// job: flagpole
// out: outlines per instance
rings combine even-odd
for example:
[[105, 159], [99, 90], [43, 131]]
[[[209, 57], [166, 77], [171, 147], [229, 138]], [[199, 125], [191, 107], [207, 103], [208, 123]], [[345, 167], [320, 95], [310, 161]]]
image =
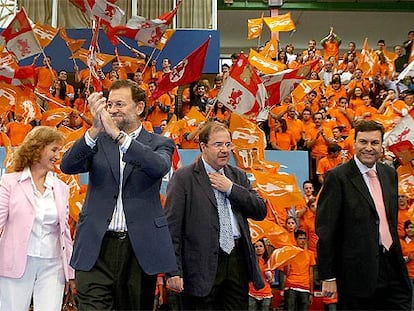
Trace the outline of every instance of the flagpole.
[[[148, 65], [150, 62], [155, 52], [156, 48], [154, 48], [148, 59], [148, 60], [145, 65], [143, 70], [141, 71], [144, 73], [148, 66]], [[156, 60], [159, 58], [157, 57], [155, 60]]]
[[[62, 108], [70, 108], [70, 107], [63, 105], [60, 103], [51, 98], [47, 97], [46, 95], [42, 94], [35, 90], [34, 93], [36, 95], [42, 98], [42, 99], [50, 101], [54, 103]], [[41, 110], [46, 111], [46, 110], [39, 105]]]

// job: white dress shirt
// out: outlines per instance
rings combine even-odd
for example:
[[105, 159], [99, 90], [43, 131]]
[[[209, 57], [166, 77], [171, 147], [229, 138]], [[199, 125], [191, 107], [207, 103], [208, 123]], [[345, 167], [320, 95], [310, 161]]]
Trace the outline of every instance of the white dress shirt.
[[28, 255], [33, 257], [48, 258], [57, 258], [59, 255], [60, 244], [59, 239], [59, 223], [58, 214], [53, 193], [53, 172], [48, 172], [45, 179], [44, 185], [46, 189], [43, 194], [36, 189], [31, 172], [29, 168], [25, 168], [22, 173], [22, 180], [30, 179], [33, 187], [35, 216], [34, 222], [28, 244]]

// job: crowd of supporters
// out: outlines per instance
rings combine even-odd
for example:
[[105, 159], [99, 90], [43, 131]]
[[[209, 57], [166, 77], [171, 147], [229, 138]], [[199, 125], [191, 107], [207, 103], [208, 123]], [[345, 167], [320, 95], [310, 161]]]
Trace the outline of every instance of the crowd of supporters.
[[[414, 81], [409, 74], [398, 80], [398, 75], [409, 63], [414, 31], [408, 32], [407, 41], [395, 47], [391, 58], [383, 40], [379, 40], [373, 55], [375, 62], [370, 69], [365, 66], [364, 57], [358, 50], [354, 42], [349, 42], [347, 51], [341, 56], [338, 51], [342, 40], [331, 30], [330, 34], [321, 40], [322, 51], [318, 49], [315, 40], [309, 40], [309, 47], [304, 51], [295, 54], [294, 44], [290, 43], [278, 52], [275, 59], [282, 68], [290, 69], [319, 60], [305, 79], [322, 82], [298, 100], [290, 95], [281, 99], [281, 103], [268, 103], [267, 119], [257, 122], [266, 134], [267, 149], [280, 150], [304, 150], [309, 152], [310, 178], [304, 185], [306, 206], [295, 208], [295, 213], [286, 219], [294, 223], [295, 230], [300, 228], [299, 234], [292, 231], [292, 245], [299, 239], [307, 238], [306, 249], [315, 252], [317, 237], [314, 231], [315, 199], [317, 191], [323, 183], [326, 173], [332, 168], [345, 162], [353, 156], [353, 126], [360, 120], [379, 120], [389, 132], [412, 109], [414, 102]], [[155, 62], [148, 62], [136, 72], [131, 72], [117, 61], [113, 61], [111, 70], [107, 73], [99, 72], [104, 93], [115, 79], [131, 78], [147, 93], [147, 112], [143, 124], [146, 129], [161, 134], [171, 119], [184, 119], [192, 107], [196, 107], [207, 119], [202, 122], [185, 123], [174, 138], [177, 147], [184, 149], [198, 149], [198, 134], [209, 119], [229, 124], [232, 111], [217, 100], [217, 95], [228, 77], [233, 64], [223, 64], [220, 72], [212, 80], [207, 79], [196, 81], [184, 87], [176, 88], [154, 100], [151, 95], [160, 79], [172, 71], [170, 59], [164, 58], [162, 62], [162, 71], [156, 71]], [[76, 66], [73, 85], [68, 82], [68, 73], [63, 70], [56, 72], [50, 57], [44, 57], [42, 66], [36, 68], [36, 82], [37, 100], [43, 114], [54, 109], [69, 108], [59, 115], [59, 122], [54, 124], [67, 135], [77, 129], [90, 127], [91, 117], [87, 104], [87, 96], [95, 90], [89, 80], [90, 74], [88, 68], [80, 71]], [[400, 187], [400, 206], [399, 223], [404, 255], [409, 266], [410, 278], [414, 280], [414, 274], [411, 261], [414, 253], [411, 244], [414, 238], [413, 224], [410, 220], [410, 207], [414, 193]], [[18, 146], [32, 127], [42, 123], [46, 119], [32, 120], [30, 124], [25, 123], [22, 116], [12, 111], [1, 118], [1, 130], [9, 136], [11, 146]], [[383, 161], [396, 167], [402, 180], [414, 174], [414, 161], [405, 165], [400, 165], [388, 150], [384, 150]], [[260, 249], [260, 264], [265, 267], [266, 256], [262, 256], [266, 241], [260, 241], [256, 247]], [[299, 285], [289, 283], [290, 267], [282, 267], [291, 289], [295, 290]], [[274, 270], [269, 275], [264, 267], [264, 277], [273, 283], [275, 279]], [[306, 255], [307, 263], [313, 268], [315, 261], [311, 255]], [[298, 277], [309, 283], [309, 274]], [[300, 261], [293, 269], [304, 270]], [[233, 63], [239, 58], [236, 52], [231, 58]], [[261, 293], [255, 292], [252, 297], [261, 298]], [[312, 189], [308, 195], [305, 187], [310, 185]], [[313, 283], [304, 290], [313, 291]], [[310, 280], [317, 282], [317, 274]], [[263, 297], [268, 298], [269, 291]]]

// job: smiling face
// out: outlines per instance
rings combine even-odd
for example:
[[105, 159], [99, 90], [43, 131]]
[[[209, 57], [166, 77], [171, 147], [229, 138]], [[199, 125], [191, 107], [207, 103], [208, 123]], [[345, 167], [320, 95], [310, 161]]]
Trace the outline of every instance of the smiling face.
[[382, 150], [382, 135], [380, 131], [374, 131], [358, 132], [354, 142], [355, 153], [356, 157], [367, 167], [371, 168], [381, 156]]
[[127, 87], [111, 90], [109, 94], [107, 106], [107, 110], [111, 116], [114, 122], [120, 130], [130, 133], [139, 127], [140, 123], [139, 119], [139, 115], [143, 112], [145, 106], [144, 102], [135, 103], [132, 98], [131, 89]]
[[40, 154], [40, 159], [38, 165], [40, 167], [48, 171], [53, 171], [57, 160], [60, 158], [60, 152], [62, 148], [61, 144], [57, 142], [53, 142], [50, 144], [46, 145], [43, 149]]

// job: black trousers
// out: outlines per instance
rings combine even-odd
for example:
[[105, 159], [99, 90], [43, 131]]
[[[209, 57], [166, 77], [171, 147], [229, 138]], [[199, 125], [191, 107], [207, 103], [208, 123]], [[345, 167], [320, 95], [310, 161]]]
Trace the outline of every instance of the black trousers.
[[377, 288], [371, 296], [365, 297], [358, 297], [341, 294], [340, 289], [339, 290], [337, 310], [411, 310], [411, 300], [412, 292], [398, 268], [398, 260], [392, 256], [386, 251], [381, 250], [379, 257], [379, 272]]
[[75, 271], [75, 277], [77, 286], [80, 311], [89, 310], [153, 310], [156, 281], [156, 275], [148, 275], [143, 272], [136, 259], [134, 254], [127, 234], [119, 235], [108, 232], [105, 236], [103, 240], [99, 257], [94, 267], [89, 271]]
[[248, 310], [248, 285], [249, 281], [247, 263], [242, 246], [237, 243], [237, 245], [229, 255], [220, 250], [219, 255], [217, 272], [214, 285], [208, 296], [204, 297], [196, 297], [183, 293], [182, 301], [184, 310]]

